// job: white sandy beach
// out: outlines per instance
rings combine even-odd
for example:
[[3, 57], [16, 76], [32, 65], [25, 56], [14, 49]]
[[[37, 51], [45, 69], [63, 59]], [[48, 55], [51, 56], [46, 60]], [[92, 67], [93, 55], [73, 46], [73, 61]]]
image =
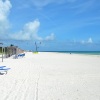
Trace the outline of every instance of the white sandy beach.
[[24, 58], [14, 59], [12, 57], [10, 58], [5, 58], [3, 63], [1, 58], [0, 61], [0, 66], [3, 65], [7, 66], [7, 67], [11, 68], [6, 75], [0, 75], [0, 100], [100, 100], [100, 56], [85, 55], [69, 54], [53, 53], [45, 52], [41, 52], [37, 54], [34, 54], [30, 52], [27, 52], [25, 57]]

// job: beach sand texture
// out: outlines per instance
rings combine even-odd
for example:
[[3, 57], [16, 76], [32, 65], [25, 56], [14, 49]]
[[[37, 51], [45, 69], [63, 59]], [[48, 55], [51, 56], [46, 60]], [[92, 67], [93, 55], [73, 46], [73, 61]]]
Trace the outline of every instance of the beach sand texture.
[[27, 52], [25, 57], [23, 58], [16, 59], [8, 58], [4, 59], [4, 62], [1, 62], [2, 60], [0, 59], [0, 66], [3, 65], [7, 66], [7, 67], [11, 68], [6, 75], [0, 75], [0, 100], [100, 100], [100, 56], [85, 55], [71, 54], [53, 53], [45, 52], [41, 52], [37, 54], [34, 54], [30, 52]]

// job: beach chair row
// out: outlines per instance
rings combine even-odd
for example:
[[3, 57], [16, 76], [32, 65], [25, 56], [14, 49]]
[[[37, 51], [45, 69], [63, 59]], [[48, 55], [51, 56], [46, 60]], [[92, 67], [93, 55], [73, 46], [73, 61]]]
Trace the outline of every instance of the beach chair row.
[[5, 66], [0, 66], [0, 75], [7, 74], [8, 70], [10, 70], [10, 68], [8, 68]]
[[21, 54], [18, 54], [18, 57], [24, 57], [25, 55], [25, 53]]
[[20, 57], [24, 57], [25, 55], [25, 53], [21, 54], [19, 54], [14, 56], [15, 59], [18, 59]]

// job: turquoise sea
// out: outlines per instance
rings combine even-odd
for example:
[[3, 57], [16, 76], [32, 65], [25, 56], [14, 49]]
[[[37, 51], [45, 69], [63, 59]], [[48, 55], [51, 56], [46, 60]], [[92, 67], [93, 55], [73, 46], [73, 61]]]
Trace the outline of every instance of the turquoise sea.
[[63, 53], [76, 54], [81, 54], [94, 55], [100, 55], [100, 51], [59, 51], [59, 53]]
[[53, 52], [62, 53], [75, 54], [81, 54], [94, 55], [100, 55], [100, 51], [45, 51], [48, 52]]

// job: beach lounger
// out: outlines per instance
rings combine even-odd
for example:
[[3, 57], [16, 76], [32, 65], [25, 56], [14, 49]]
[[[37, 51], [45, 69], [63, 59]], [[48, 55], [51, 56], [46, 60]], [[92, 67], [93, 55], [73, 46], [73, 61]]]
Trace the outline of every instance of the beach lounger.
[[18, 59], [20, 57], [24, 57], [25, 55], [25, 53], [21, 54], [15, 55], [13, 57], [14, 59]]
[[24, 54], [18, 54], [18, 57], [24, 57], [26, 55]]
[[7, 66], [5, 66], [0, 66], [0, 68], [3, 68]]
[[7, 74], [7, 71], [11, 68], [8, 68], [5, 66], [0, 66], [0, 75]]

